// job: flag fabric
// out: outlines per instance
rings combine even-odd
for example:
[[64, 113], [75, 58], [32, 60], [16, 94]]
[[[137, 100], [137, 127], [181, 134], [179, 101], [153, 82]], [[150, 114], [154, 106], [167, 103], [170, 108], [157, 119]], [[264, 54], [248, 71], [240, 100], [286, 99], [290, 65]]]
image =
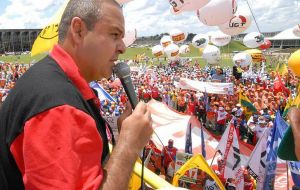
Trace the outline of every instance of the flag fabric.
[[107, 92], [106, 91], [99, 83], [95, 82], [91, 82], [90, 85], [90, 87], [96, 90], [98, 94], [98, 96], [100, 100], [101, 101], [106, 100], [106, 99], [112, 102], [116, 102], [116, 100]]
[[215, 180], [217, 184], [221, 190], [225, 190], [225, 188], [220, 180], [217, 176], [209, 166], [205, 160], [202, 156], [198, 154], [194, 156], [183, 165], [175, 174], [173, 178], [173, 182], [171, 183], [175, 186], [178, 186], [178, 182], [179, 178], [185, 174], [185, 172], [191, 169], [195, 168], [199, 169], [203, 171]]
[[[297, 187], [300, 187], [300, 162], [289, 161], [288, 164], [288, 166], [291, 172], [292, 179], [294, 183]], [[278, 125], [276, 127], [278, 128], [278, 132], [281, 139], [283, 138], [284, 134], [288, 128], [288, 124], [279, 116], [280, 117], [278, 121]]]
[[292, 179], [294, 183], [297, 187], [300, 187], [300, 162], [288, 162], [289, 168], [291, 172]]
[[292, 106], [295, 106], [299, 108], [300, 104], [300, 93], [298, 93], [298, 94], [293, 101]]
[[243, 95], [245, 94], [241, 91], [239, 94], [239, 98], [240, 104], [244, 107], [250, 108], [248, 109], [253, 112], [257, 112], [257, 111], [255, 107], [246, 95]]
[[204, 101], [206, 112], [210, 109], [209, 102], [209, 101], [208, 95], [205, 88], [204, 97]]
[[251, 155], [248, 163], [247, 166], [249, 173], [256, 181], [256, 190], [263, 190], [263, 183], [265, 178], [266, 170], [266, 156], [267, 152], [266, 149], [268, 137], [270, 134], [270, 128], [269, 128], [265, 130], [262, 136], [259, 140], [254, 149]]
[[289, 92], [288, 88], [285, 87], [285, 85], [282, 80], [280, 75], [279, 74], [278, 72], [275, 78], [273, 87], [274, 91], [275, 94], [279, 92], [283, 92], [284, 94], [288, 96], [290, 94], [290, 90]]
[[284, 63], [282, 64], [281, 65], [281, 66], [278, 72], [279, 72], [280, 75], [283, 76], [287, 74], [288, 74], [288, 68], [286, 64]]
[[[284, 161], [283, 161], [277, 157], [277, 151], [281, 140], [283, 136], [283, 132], [287, 127], [286, 123], [285, 122], [281, 116], [279, 111], [277, 111], [276, 116], [274, 123], [274, 127], [271, 130], [271, 132], [267, 142], [267, 149], [266, 169], [267, 167], [266, 174], [263, 189], [266, 190], [270, 190], [274, 189], [274, 186], [277, 169], [279, 163], [284, 163]], [[284, 169], [284, 166], [283, 168], [280, 169]], [[286, 170], [286, 165], [285, 168]]]
[[221, 175], [225, 178], [230, 178], [235, 179], [234, 184], [236, 185], [236, 189], [239, 190], [243, 190], [244, 188], [244, 179], [242, 167], [240, 151], [239, 146], [238, 139], [233, 122], [231, 121], [228, 125], [223, 135], [217, 148], [217, 150], [221, 153], [223, 161], [223, 163], [220, 170]]
[[279, 62], [276, 67], [275, 71], [281, 75], [282, 76], [287, 74], [288, 73], [288, 69], [286, 64], [285, 63], [281, 63]]
[[206, 160], [206, 154], [205, 141], [204, 136], [203, 127], [201, 124], [201, 143], [202, 155]]
[[291, 95], [290, 97], [289, 97], [283, 112], [282, 117], [286, 117], [290, 107], [291, 107], [293, 103], [293, 99]]
[[191, 122], [187, 128], [186, 136], [185, 149], [185, 153], [193, 154], [192, 149], [192, 128], [191, 124], [192, 126]]

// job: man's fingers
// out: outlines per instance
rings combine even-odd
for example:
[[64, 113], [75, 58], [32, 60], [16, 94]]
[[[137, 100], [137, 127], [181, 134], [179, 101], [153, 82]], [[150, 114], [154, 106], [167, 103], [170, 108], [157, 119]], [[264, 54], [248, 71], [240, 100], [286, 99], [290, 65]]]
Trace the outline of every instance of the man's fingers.
[[145, 114], [147, 111], [147, 105], [143, 102], [139, 102], [136, 107], [134, 111], [135, 112]]

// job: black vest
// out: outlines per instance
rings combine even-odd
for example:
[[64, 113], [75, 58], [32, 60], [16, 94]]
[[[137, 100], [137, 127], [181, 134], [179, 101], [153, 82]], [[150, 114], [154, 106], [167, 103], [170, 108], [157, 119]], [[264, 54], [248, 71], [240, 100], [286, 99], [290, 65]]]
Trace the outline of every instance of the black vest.
[[97, 125], [97, 129], [102, 138], [103, 146], [101, 162], [104, 163], [107, 158], [109, 153], [108, 142], [106, 134], [105, 122], [100, 115], [100, 111], [94, 104], [92, 100], [86, 101], [83, 97], [80, 92], [55, 61], [49, 56], [48, 56], [30, 68], [18, 81], [3, 104], [0, 113], [0, 189], [4, 190], [8, 189], [13, 190], [18, 189], [24, 189], [24, 186], [22, 176], [10, 151], [10, 147], [16, 137], [22, 133], [26, 121], [38, 114], [54, 107], [67, 104], [76, 108], [84, 112], [93, 117]]

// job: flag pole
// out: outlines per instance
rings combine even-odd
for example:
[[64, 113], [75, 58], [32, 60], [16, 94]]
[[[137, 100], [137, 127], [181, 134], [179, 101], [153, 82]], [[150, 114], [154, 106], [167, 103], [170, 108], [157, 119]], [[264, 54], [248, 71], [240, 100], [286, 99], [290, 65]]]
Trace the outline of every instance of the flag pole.
[[210, 166], [211, 167], [216, 156], [218, 151], [216, 151], [212, 160]]
[[287, 173], [287, 190], [289, 190], [289, 171], [288, 162], [286, 160]]

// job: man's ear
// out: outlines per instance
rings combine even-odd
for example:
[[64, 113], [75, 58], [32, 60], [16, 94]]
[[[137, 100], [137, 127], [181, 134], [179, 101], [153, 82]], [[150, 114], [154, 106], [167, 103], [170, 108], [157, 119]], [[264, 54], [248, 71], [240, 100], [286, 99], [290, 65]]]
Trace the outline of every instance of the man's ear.
[[70, 32], [73, 40], [76, 44], [81, 43], [81, 42], [84, 38], [87, 33], [87, 28], [85, 23], [82, 19], [78, 17], [74, 17], [71, 22], [70, 27]]

